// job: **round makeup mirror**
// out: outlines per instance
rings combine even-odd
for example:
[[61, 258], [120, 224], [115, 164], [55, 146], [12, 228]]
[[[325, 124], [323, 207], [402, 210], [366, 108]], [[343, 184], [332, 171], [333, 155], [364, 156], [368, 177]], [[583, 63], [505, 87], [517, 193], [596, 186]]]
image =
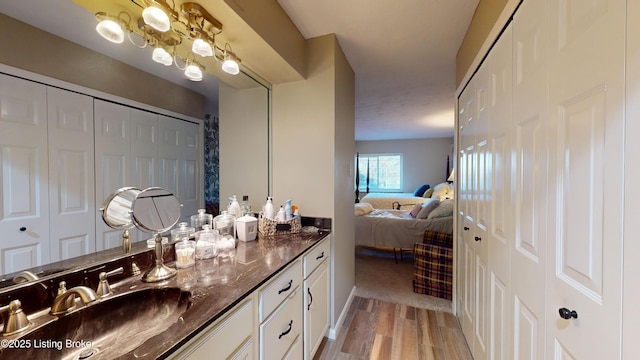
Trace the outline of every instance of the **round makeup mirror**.
[[123, 249], [125, 253], [130, 253], [131, 247], [129, 229], [134, 226], [131, 214], [134, 201], [141, 191], [140, 189], [133, 187], [124, 187], [117, 190], [106, 199], [103, 205], [100, 209], [104, 222], [110, 227], [114, 229], [119, 229], [123, 230], [122, 239]]
[[157, 187], [151, 187], [140, 192], [136, 197], [133, 203], [132, 210], [132, 215], [133, 221], [137, 228], [143, 231], [154, 234], [159, 234], [169, 231], [180, 219], [182, 207], [176, 196], [172, 193], [165, 189]]
[[134, 226], [131, 215], [133, 203], [136, 198], [141, 191], [140, 189], [133, 187], [124, 187], [117, 190], [106, 199], [103, 205], [100, 209], [104, 222], [110, 227], [114, 229], [129, 229]]
[[175, 195], [165, 189], [157, 187], [151, 187], [140, 192], [136, 197], [133, 203], [132, 210], [132, 215], [133, 221], [137, 228], [143, 231], [151, 233], [155, 235], [155, 266], [142, 276], [142, 281], [147, 282], [155, 282], [162, 281], [176, 275], [176, 269], [167, 266], [163, 264], [163, 255], [162, 238], [160, 234], [170, 230], [180, 219], [182, 206]]

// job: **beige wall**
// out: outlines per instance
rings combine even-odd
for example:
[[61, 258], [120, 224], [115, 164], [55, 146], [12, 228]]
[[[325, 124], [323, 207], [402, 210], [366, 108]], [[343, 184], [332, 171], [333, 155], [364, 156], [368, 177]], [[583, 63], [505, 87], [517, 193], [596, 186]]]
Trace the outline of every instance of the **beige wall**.
[[307, 80], [273, 86], [272, 139], [273, 164], [272, 169], [272, 193], [277, 206], [288, 198], [298, 205], [303, 216], [329, 217], [333, 219], [331, 284], [333, 296], [332, 302], [332, 328], [334, 328], [355, 284], [354, 231], [352, 181], [353, 156], [355, 149], [355, 76], [333, 34], [307, 40], [306, 48], [307, 60]]
[[248, 195], [253, 211], [260, 211], [268, 192], [268, 90], [262, 86], [248, 89], [237, 89], [220, 82], [219, 89], [219, 162], [220, 169], [230, 169], [220, 172], [220, 209], [225, 211], [228, 197], [237, 194], [238, 202], [242, 201], [242, 195]]
[[459, 88], [471, 77], [471, 73], [478, 67], [482, 58], [488, 51], [494, 40], [522, 0], [480, 0], [456, 57], [456, 87]]
[[[448, 176], [447, 171], [447, 156], [452, 157], [453, 142], [453, 138], [432, 138], [428, 139], [393, 140], [373, 141], [360, 141], [356, 142], [356, 151], [362, 154], [391, 153], [403, 153], [403, 192], [412, 192], [421, 185], [427, 183], [432, 187], [446, 180]], [[366, 171], [366, 163], [361, 163], [360, 166], [361, 171]]]
[[201, 119], [205, 112], [205, 100], [204, 96], [157, 77], [71, 42], [16, 20], [0, 13], [0, 32], [4, 38], [0, 42], [0, 63], [114, 95]]

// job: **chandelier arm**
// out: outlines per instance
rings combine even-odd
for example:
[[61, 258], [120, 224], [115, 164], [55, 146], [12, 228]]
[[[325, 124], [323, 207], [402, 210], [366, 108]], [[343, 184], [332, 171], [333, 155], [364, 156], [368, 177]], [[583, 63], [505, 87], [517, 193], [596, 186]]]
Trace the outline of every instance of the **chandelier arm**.
[[137, 44], [131, 37], [132, 31], [127, 32], [127, 36], [131, 44], [141, 49], [146, 48], [146, 47], [148, 44], [146, 31], [145, 30], [143, 38], [144, 40], [144, 44], [142, 45]]

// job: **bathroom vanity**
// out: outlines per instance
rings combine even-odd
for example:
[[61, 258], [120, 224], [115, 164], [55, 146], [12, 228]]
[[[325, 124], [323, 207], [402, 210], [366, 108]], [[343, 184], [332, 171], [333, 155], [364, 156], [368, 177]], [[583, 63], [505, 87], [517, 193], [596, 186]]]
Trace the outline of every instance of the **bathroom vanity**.
[[[153, 249], [143, 248], [144, 242], [132, 244], [132, 253], [124, 254], [113, 249], [104, 254], [90, 255], [86, 266], [80, 266], [43, 278], [11, 286], [0, 292], [0, 306], [18, 298], [32, 325], [20, 333], [3, 337], [0, 357], [98, 359], [131, 358], [154, 359], [311, 359], [327, 331], [329, 323], [329, 270], [331, 242], [330, 232], [306, 226], [302, 233], [260, 237], [256, 241], [240, 242], [232, 256], [197, 261], [194, 267], [178, 270], [176, 275], [164, 281], [152, 283], [142, 282], [143, 273], [154, 266]], [[63, 315], [50, 315], [49, 311], [61, 281], [65, 281], [69, 289], [79, 285], [93, 289], [98, 288], [100, 272], [113, 273], [108, 279], [112, 293], [85, 305], [76, 298], [76, 306]], [[164, 245], [164, 264], [174, 267], [173, 244]], [[321, 219], [323, 229], [331, 229], [330, 219]], [[50, 264], [59, 267], [70, 264]]]

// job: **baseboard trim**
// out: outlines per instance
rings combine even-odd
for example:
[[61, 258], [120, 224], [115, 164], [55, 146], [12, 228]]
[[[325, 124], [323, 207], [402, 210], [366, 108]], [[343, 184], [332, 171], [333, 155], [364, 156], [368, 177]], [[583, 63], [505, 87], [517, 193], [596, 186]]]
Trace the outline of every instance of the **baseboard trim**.
[[346, 316], [353, 300], [355, 296], [356, 291], [356, 287], [354, 286], [342, 311], [337, 321], [336, 322], [335, 327], [329, 329], [328, 336], [329, 339], [334, 340], [336, 339], [343, 324]]

